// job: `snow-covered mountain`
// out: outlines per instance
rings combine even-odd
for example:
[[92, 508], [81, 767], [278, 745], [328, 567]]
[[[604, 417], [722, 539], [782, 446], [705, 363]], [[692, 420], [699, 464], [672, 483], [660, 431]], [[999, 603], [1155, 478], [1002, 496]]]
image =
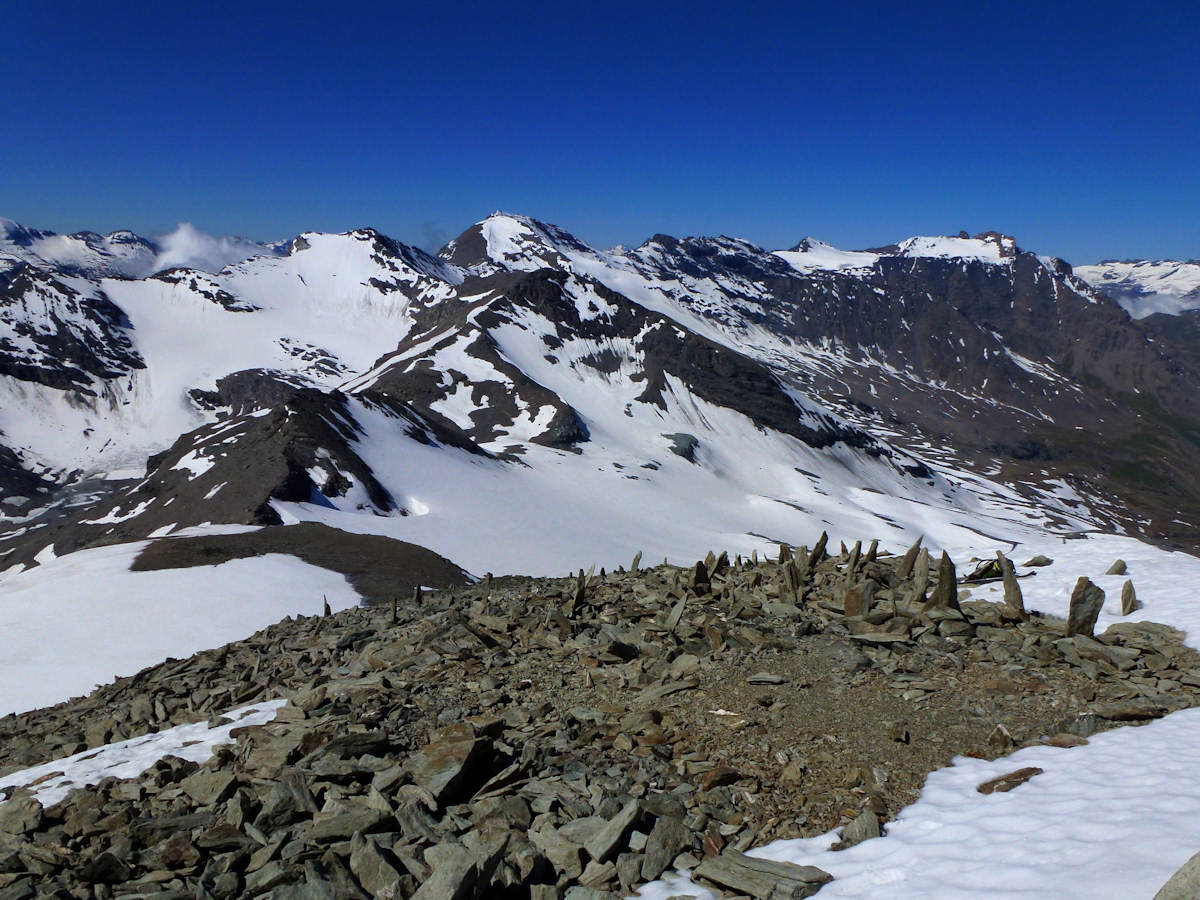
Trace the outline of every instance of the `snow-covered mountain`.
[[85, 231], [66, 235], [27, 227], [0, 216], [0, 255], [53, 268], [61, 273], [94, 277], [141, 278], [167, 268], [186, 266], [208, 271], [258, 255], [279, 255], [286, 247], [286, 243], [262, 243], [236, 237], [206, 235], [188, 223], [182, 223], [173, 231], [156, 239], [143, 237], [126, 230], [115, 231], [106, 235]]
[[943, 543], [1035, 530], [1126, 529], [1192, 541], [1200, 511], [1200, 481], [1193, 470], [1200, 370], [1159, 342], [1062, 262], [1025, 252], [1004, 234], [916, 237], [869, 251], [841, 251], [812, 239], [775, 253], [734, 238], [653, 237], [635, 249], [596, 250], [564, 230], [526, 217], [497, 213], [468, 229], [435, 257], [366, 228], [344, 234], [310, 233], [212, 272], [178, 267], [141, 275], [112, 248], [141, 246], [162, 260], [162, 245], [93, 235], [55, 236], [7, 223], [0, 252], [0, 506], [9, 530], [0, 543], [0, 569], [82, 548], [211, 524], [238, 526], [316, 520], [350, 531], [381, 533], [429, 547], [473, 571], [564, 571], [590, 562], [612, 565], [636, 551], [687, 556], [699, 545], [751, 550], [825, 531], [850, 538], [873, 533], [892, 546], [923, 532]]
[[1092, 285], [1117, 300], [1135, 318], [1141, 319], [1159, 312], [1172, 315], [1200, 308], [1200, 260], [1106, 260], [1097, 264], [1075, 267], [1075, 273]]

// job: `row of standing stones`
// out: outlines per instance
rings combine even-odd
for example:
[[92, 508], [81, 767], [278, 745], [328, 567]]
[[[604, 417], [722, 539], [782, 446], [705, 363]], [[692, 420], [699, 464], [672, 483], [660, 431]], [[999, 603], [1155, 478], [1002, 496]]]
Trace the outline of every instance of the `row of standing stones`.
[[[841, 848], [880, 836], [900, 802], [879, 767], [844, 758], [838, 742], [813, 734], [805, 756], [767, 741], [833, 706], [882, 694], [882, 708], [933, 709], [918, 736], [902, 721], [854, 723], [900, 753], [937, 739], [938, 709], [972, 690], [971, 673], [1037, 671], [1036, 685], [1012, 690], [1006, 710], [1035, 729], [1022, 743], [1080, 744], [1102, 727], [1143, 722], [1199, 702], [1200, 659], [1167, 627], [1138, 622], [1093, 634], [1104, 593], [1081, 577], [1065, 623], [1025, 609], [1016, 568], [1001, 554], [960, 581], [948, 555], [934, 562], [920, 541], [899, 558], [860, 543], [831, 556], [824, 534], [813, 549], [783, 547], [776, 560], [710, 554], [690, 568], [664, 566], [582, 572], [570, 579], [488, 578], [470, 588], [416, 596], [409, 602], [284, 621], [240, 642], [148, 669], [69, 703], [0, 720], [0, 900], [42, 897], [511, 898], [605, 900], [678, 869], [726, 897], [797, 898], [813, 895], [832, 878], [818, 868], [757, 860], [745, 852], [770, 837], [828, 826], [829, 809], [842, 821]], [[124, 738], [200, 719], [270, 696], [290, 700], [271, 724], [233, 730], [237, 740], [200, 765], [168, 756], [134, 780], [107, 778], [43, 809], [31, 787], [4, 788], [4, 774]], [[1005, 603], [971, 602], [969, 584], [1002, 579]], [[1039, 773], [1024, 769], [979, 786], [981, 792], [1011, 790]], [[986, 739], [994, 755], [1018, 745], [1011, 728], [997, 723]], [[748, 689], [750, 712], [709, 708], [713, 699]], [[793, 661], [810, 660], [816, 675], [796, 676]]]

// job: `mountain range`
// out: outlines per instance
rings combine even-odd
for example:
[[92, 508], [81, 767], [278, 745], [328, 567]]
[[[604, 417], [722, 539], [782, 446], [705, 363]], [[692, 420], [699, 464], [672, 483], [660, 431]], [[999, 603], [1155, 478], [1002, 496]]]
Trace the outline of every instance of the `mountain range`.
[[977, 536], [1014, 540], [1029, 529], [1122, 531], [1195, 550], [1200, 519], [1200, 351], [1196, 263], [1107, 263], [1083, 268], [1028, 251], [1003, 234], [914, 237], [868, 251], [842, 251], [811, 238], [774, 252], [737, 238], [654, 236], [634, 249], [597, 250], [556, 225], [498, 212], [472, 226], [434, 255], [367, 228], [342, 234], [308, 233], [275, 245], [228, 240], [203, 261], [180, 245], [127, 233], [57, 235], [0, 220], [0, 570], [24, 567], [85, 547], [207, 528], [235, 529], [306, 521], [412, 541], [472, 570], [564, 572], [586, 561], [612, 565], [639, 549], [667, 556], [707, 545], [747, 551], [825, 530], [835, 537], [874, 534], [891, 546], [923, 533], [949, 545]]

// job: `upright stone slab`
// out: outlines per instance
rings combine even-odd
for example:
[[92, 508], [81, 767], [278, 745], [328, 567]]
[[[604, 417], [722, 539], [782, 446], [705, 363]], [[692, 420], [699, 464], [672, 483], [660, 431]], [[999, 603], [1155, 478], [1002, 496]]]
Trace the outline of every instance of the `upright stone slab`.
[[1123, 616], [1129, 615], [1136, 610], [1141, 608], [1141, 603], [1138, 601], [1132, 580], [1126, 580], [1122, 588], [1121, 597], [1121, 611]]
[[908, 550], [902, 558], [897, 569], [897, 576], [901, 579], [906, 579], [911, 575], [918, 556], [922, 548], [923, 537], [919, 537], [913, 545]]
[[809, 558], [808, 568], [811, 570], [815, 569], [816, 565], [825, 557], [828, 540], [828, 536], [827, 532], [823, 531]]
[[1016, 576], [1013, 563], [999, 551], [996, 552], [997, 558], [1002, 575], [1004, 598], [1006, 606], [1012, 614], [1023, 620], [1029, 618], [1024, 606], [1022, 590]]
[[929, 582], [929, 557], [927, 549], [922, 547], [917, 555], [913, 573], [914, 585], [910, 599], [916, 603], [925, 603]]
[[926, 609], [939, 608], [949, 608], [961, 611], [958, 600], [956, 568], [947, 553], [944, 550], [939, 564], [938, 581], [933, 593], [925, 605]]
[[1066, 635], [1071, 636], [1081, 634], [1088, 637], [1093, 637], [1096, 623], [1105, 599], [1105, 592], [1086, 577], [1079, 577], [1070, 597]]

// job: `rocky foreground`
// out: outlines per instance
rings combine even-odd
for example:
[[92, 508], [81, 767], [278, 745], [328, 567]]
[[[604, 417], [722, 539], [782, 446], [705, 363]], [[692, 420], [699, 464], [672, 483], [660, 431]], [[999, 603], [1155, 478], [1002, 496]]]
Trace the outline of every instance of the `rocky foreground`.
[[[1003, 558], [975, 570], [974, 579], [1004, 579], [1006, 604], [973, 602], [948, 557], [935, 564], [922, 548], [898, 558], [858, 546], [830, 557], [823, 537], [815, 549], [784, 550], [777, 561], [711, 555], [688, 570], [666, 565], [558, 579], [503, 578], [324, 617], [289, 619], [238, 643], [159, 665], [60, 706], [0, 720], [0, 839], [0, 900], [34, 897], [516, 898], [590, 900], [620, 896], [676, 868], [721, 894], [762, 898], [811, 897], [831, 878], [819, 869], [750, 859], [742, 852], [776, 838], [816, 835], [841, 826], [844, 846], [881, 835], [889, 819], [915, 799], [926, 774], [962, 753], [995, 757], [1028, 742], [1076, 746], [1097, 730], [1148, 720], [1198, 703], [1200, 658], [1167, 626], [1132, 622], [1092, 635], [1103, 593], [1081, 577], [1067, 623], [1024, 610], [1017, 571]], [[271, 724], [234, 731], [238, 739], [203, 766], [168, 757], [133, 781], [106, 780], [44, 809], [24, 789], [4, 789], [4, 774], [147, 732], [212, 717], [246, 703], [277, 697], [290, 700]], [[1036, 768], [979, 787], [1007, 791], [1038, 775]]]

